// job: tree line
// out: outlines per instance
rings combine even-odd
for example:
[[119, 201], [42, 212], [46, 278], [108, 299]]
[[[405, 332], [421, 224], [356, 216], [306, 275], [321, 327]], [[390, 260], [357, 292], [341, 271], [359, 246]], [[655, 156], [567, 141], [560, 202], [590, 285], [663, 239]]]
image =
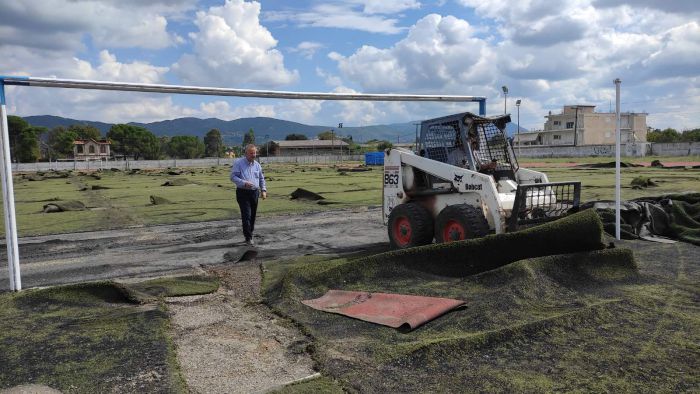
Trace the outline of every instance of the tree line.
[[103, 138], [100, 130], [93, 126], [82, 124], [75, 124], [67, 127], [59, 126], [49, 129], [45, 127], [32, 126], [23, 118], [16, 116], [8, 116], [8, 130], [11, 154], [13, 161], [26, 162], [33, 162], [45, 160], [69, 159], [73, 157], [74, 142], [79, 139], [100, 141], [105, 139], [110, 141], [112, 155], [116, 157], [127, 157], [135, 159], [154, 160], [168, 157], [172, 158], [189, 159], [204, 157], [222, 157], [227, 149], [223, 141], [221, 131], [212, 128], [201, 140], [198, 136], [184, 135], [170, 137], [166, 136], [159, 137], [143, 127], [125, 124], [114, 124]]
[[647, 142], [663, 143], [684, 142], [700, 142], [700, 128], [679, 132], [672, 128], [667, 128], [663, 130], [655, 129], [647, 133]]
[[[127, 157], [136, 160], [154, 160], [167, 158], [190, 159], [205, 157], [222, 157], [227, 152], [233, 151], [237, 156], [242, 153], [241, 146], [225, 146], [221, 132], [217, 129], [212, 129], [201, 139], [193, 135], [163, 136], [159, 137], [143, 127], [126, 124], [114, 124], [104, 136], [96, 127], [84, 124], [74, 124], [66, 127], [62, 126], [51, 128], [33, 126], [20, 116], [8, 116], [8, 132], [12, 161], [25, 162], [50, 161], [73, 158], [75, 141], [92, 139], [98, 141], [106, 139], [111, 142], [110, 149], [113, 157]], [[317, 138], [321, 140], [341, 140], [348, 143], [349, 153], [361, 153], [368, 150], [383, 150], [393, 146], [390, 142], [383, 140], [372, 140], [367, 142], [372, 148], [362, 147], [353, 141], [353, 137], [337, 135], [333, 130], [318, 133]], [[278, 150], [278, 144], [267, 140], [259, 145], [259, 155], [266, 156]], [[243, 136], [243, 146], [256, 143], [254, 130], [250, 129]], [[286, 135], [285, 140], [308, 140], [307, 135], [296, 133]]]

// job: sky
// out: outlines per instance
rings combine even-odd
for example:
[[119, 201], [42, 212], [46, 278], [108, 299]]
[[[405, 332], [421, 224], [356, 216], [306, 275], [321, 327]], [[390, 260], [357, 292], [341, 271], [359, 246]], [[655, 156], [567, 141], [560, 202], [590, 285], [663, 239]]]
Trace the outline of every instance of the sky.
[[[24, 76], [308, 92], [339, 92], [473, 95], [487, 97], [487, 115], [503, 114], [504, 108], [521, 127], [531, 130], [542, 129], [546, 114], [561, 112], [563, 105], [595, 105], [598, 112], [615, 111], [615, 78], [621, 78], [621, 111], [648, 112], [647, 125], [656, 128], [672, 127], [682, 131], [700, 126], [700, 0], [558, 0], [435, 0], [261, 0], [0, 0], [0, 75]], [[408, 122], [466, 111], [478, 112], [476, 103], [379, 102], [290, 100], [173, 95], [6, 86], [8, 113], [18, 115], [54, 115], [78, 119], [119, 123], [156, 121], [190, 116], [231, 120], [243, 117], [266, 116], [309, 124], [358, 126]], [[502, 85], [510, 92], [504, 98]], [[519, 111], [514, 102], [521, 100]]]

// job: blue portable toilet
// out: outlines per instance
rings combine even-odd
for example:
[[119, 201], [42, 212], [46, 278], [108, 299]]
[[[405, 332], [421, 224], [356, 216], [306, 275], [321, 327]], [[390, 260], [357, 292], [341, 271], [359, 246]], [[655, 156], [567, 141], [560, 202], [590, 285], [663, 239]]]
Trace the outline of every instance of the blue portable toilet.
[[365, 165], [383, 165], [384, 163], [384, 152], [367, 152], [369, 153], [365, 153]]

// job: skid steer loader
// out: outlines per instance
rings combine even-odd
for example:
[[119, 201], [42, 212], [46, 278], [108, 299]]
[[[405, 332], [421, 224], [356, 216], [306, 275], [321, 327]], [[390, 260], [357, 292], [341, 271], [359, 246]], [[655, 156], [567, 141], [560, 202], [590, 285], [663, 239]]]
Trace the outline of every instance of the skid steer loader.
[[519, 167], [514, 151], [506, 136], [505, 127], [511, 116], [483, 117], [467, 112], [424, 121], [421, 124], [420, 142], [417, 153], [403, 148], [385, 150], [383, 188], [383, 215], [392, 247], [401, 249], [431, 243], [434, 239], [440, 243], [479, 237], [492, 233], [501, 233], [550, 221], [578, 210], [580, 199], [580, 182], [564, 182], [550, 183], [544, 173]]

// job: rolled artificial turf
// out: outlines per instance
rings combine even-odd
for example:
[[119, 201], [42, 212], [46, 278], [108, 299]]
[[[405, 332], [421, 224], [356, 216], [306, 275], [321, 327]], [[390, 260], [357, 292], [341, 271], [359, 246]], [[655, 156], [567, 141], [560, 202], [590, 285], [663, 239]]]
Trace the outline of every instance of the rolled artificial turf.
[[440, 244], [436, 244], [394, 251], [371, 256], [357, 262], [358, 265], [399, 265], [424, 272], [446, 276], [467, 276], [486, 271], [523, 259], [542, 256], [604, 249], [602, 222], [594, 210], [585, 210], [562, 219], [518, 232], [491, 235], [481, 238]]

